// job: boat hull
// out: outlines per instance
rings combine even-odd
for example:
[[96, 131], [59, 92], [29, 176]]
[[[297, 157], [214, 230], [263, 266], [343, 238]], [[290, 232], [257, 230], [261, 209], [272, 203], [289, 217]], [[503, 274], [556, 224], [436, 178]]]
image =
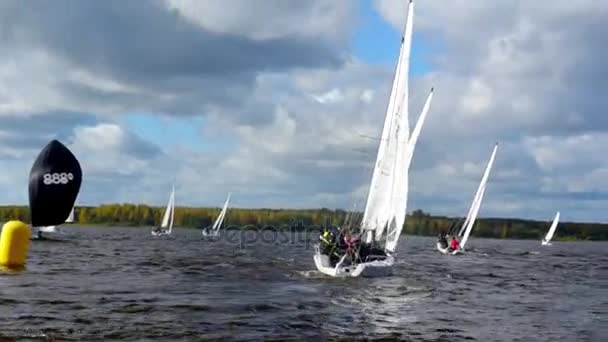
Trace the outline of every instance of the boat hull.
[[63, 232], [56, 226], [48, 226], [44, 227], [38, 227], [38, 231], [45, 233], [49, 233], [60, 234]]
[[449, 252], [449, 246], [444, 248], [442, 248], [440, 243], [436, 243], [436, 246], [437, 250], [443, 254], [449, 254], [450, 250]]
[[451, 252], [450, 254], [453, 255], [463, 254], [465, 251], [466, 250], [460, 248], [458, 249], [457, 249]]
[[541, 245], [545, 246], [549, 246], [553, 245], [551, 243], [544, 240], [542, 240], [541, 243]]
[[317, 246], [317, 249], [313, 258], [318, 271], [328, 276], [335, 277], [377, 277], [388, 276], [392, 274], [392, 267], [394, 263], [394, 257], [390, 256], [383, 260], [361, 263], [353, 265], [332, 267], [328, 256], [320, 253]]
[[214, 232], [203, 230], [202, 232], [202, 236], [205, 237], [218, 237], [219, 235], [219, 231], [214, 231]]
[[151, 231], [151, 235], [154, 236], [167, 236], [171, 234], [169, 231], [165, 230], [162, 230], [158, 231]]

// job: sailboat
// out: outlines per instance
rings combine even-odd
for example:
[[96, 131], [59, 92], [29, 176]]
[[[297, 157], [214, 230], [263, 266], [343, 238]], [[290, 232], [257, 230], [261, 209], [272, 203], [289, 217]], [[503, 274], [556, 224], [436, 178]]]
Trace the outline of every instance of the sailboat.
[[329, 255], [317, 244], [313, 259], [318, 270], [323, 274], [334, 277], [379, 276], [389, 274], [394, 263], [394, 256], [405, 220], [407, 205], [409, 170], [417, 140], [429, 109], [433, 93], [432, 88], [416, 125], [410, 136], [408, 114], [408, 75], [413, 26], [414, 3], [410, 0], [405, 27], [387, 109], [365, 209], [359, 229], [359, 233], [367, 250], [370, 254], [363, 256], [360, 252], [356, 258], [346, 253], [334, 263]]
[[229, 193], [227, 198], [220, 212], [213, 225], [210, 229], [208, 228], [203, 229], [202, 234], [203, 236], [208, 237], [216, 237], [219, 235], [219, 231], [225, 218], [226, 213], [227, 211], [231, 196], [231, 193]]
[[151, 231], [151, 235], [156, 236], [170, 235], [172, 233], [172, 229], [174, 221], [175, 201], [175, 186], [173, 186], [167, 206], [160, 227], [156, 227]]
[[560, 216], [560, 212], [558, 211], [555, 216], [551, 226], [549, 230], [544, 238], [541, 242], [542, 245], [551, 245], [551, 243], [550, 242], [555, 232], [559, 222]]
[[453, 251], [448, 247], [443, 248], [438, 241], [437, 245], [437, 249], [442, 253], [446, 254], [450, 253], [454, 255], [461, 253], [465, 251], [465, 247], [477, 217], [485, 191], [487, 182], [494, 162], [498, 147], [498, 143], [496, 143], [485, 171], [466, 218], [457, 235], [459, 239], [459, 248]]
[[41, 151], [34, 163], [30, 172], [28, 191], [32, 225], [37, 231], [37, 238], [42, 238], [42, 233], [59, 233], [57, 226], [69, 220], [82, 180], [82, 172], [79, 162], [69, 149], [57, 140], [53, 140]]

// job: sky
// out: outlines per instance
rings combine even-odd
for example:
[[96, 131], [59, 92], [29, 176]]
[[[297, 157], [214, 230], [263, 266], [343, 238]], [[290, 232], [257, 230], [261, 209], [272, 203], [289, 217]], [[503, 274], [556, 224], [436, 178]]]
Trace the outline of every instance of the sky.
[[[60, 139], [79, 158], [85, 178], [76, 205], [128, 202], [164, 205], [175, 181], [177, 205], [220, 206], [230, 191], [234, 206], [254, 208], [347, 208], [363, 206], [377, 147], [375, 137], [380, 135], [406, 12], [405, 0], [320, 0], [298, 1], [268, 0], [156, 0], [132, 2], [115, 0], [93, 2], [8, 0], [0, 2], [0, 197], [0, 204], [27, 204], [27, 176], [37, 153], [52, 139]], [[603, 156], [608, 142], [608, 47], [604, 38], [608, 23], [608, 2], [592, 0], [539, 2], [525, 1], [416, 0], [409, 97], [410, 124], [416, 121], [430, 87], [436, 88], [433, 103], [419, 140], [411, 168], [408, 210], [421, 209], [434, 214], [465, 216], [495, 142], [499, 142], [499, 149], [480, 213], [480, 217], [513, 217], [550, 220], [559, 209], [563, 221], [608, 221], [608, 160]]]

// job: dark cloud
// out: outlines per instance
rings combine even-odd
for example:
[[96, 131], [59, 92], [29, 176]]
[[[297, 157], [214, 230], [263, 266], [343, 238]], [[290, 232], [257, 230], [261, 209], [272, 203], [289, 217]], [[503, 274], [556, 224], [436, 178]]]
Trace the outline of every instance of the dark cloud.
[[[344, 63], [348, 39], [337, 40], [336, 33], [324, 34], [311, 28], [310, 34], [291, 27], [311, 25], [305, 18], [293, 18], [299, 22], [285, 23], [285, 32], [263, 39], [244, 34], [210, 30], [187, 19], [180, 11], [169, 9], [165, 1], [144, 1], [135, 3], [111, 0], [102, 2], [83, 2], [59, 1], [52, 3], [41, 1], [26, 2], [8, 1], [0, 4], [0, 42], [3, 47], [0, 58], [17, 64], [43, 64], [35, 69], [51, 72], [50, 83], [47, 75], [27, 75], [31, 82], [17, 88], [16, 95], [10, 94], [17, 104], [28, 97], [27, 91], [34, 84], [50, 89], [49, 99], [63, 98], [62, 103], [40, 99], [31, 105], [42, 103], [42, 109], [89, 111], [100, 113], [119, 113], [139, 111], [180, 115], [205, 115], [219, 113], [256, 125], [268, 123], [269, 108], [268, 101], [261, 101], [250, 95], [256, 92], [258, 75], [266, 72], [279, 73], [295, 69], [338, 68]], [[292, 11], [294, 6], [269, 6], [270, 3], [259, 7], [259, 19], [281, 17], [283, 11]], [[34, 61], [22, 61], [22, 56], [37, 56], [34, 52], [42, 55]], [[30, 66], [22, 65], [19, 69], [28, 70]], [[312, 3], [298, 7], [308, 8]]]
[[[73, 126], [94, 124], [98, 121], [94, 115], [82, 113], [64, 112], [49, 112], [45, 113], [28, 114], [28, 116], [21, 115], [9, 116], [0, 116], [0, 143], [5, 148], [23, 150], [30, 154], [40, 150], [53, 139], [57, 139], [65, 143], [72, 137]], [[15, 153], [7, 153], [3, 154], [3, 159], [15, 157]]]
[[50, 52], [61, 56], [78, 66], [130, 82], [150, 82], [183, 76], [194, 77], [222, 78], [228, 75], [251, 75], [266, 70], [282, 71], [293, 67], [313, 67], [338, 66], [341, 62], [339, 51], [322, 39], [294, 36], [264, 40], [253, 40], [242, 36], [212, 32], [185, 20], [175, 12], [169, 11], [164, 3], [159, 1], [131, 2], [109, 0], [102, 2], [82, 2], [59, 1], [51, 3], [44, 1], [23, 2], [19, 1], [4, 2], [1, 9], [5, 41], [10, 46], [23, 47], [29, 45], [46, 48]]

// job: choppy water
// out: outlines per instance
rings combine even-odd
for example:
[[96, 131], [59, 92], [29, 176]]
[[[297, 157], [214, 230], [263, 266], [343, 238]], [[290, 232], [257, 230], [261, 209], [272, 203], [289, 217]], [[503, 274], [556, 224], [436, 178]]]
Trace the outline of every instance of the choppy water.
[[319, 275], [314, 269], [312, 250], [301, 236], [289, 244], [284, 237], [274, 242], [272, 233], [266, 233], [263, 241], [255, 241], [253, 231], [244, 237], [230, 232], [232, 238], [213, 242], [201, 240], [199, 231], [178, 229], [172, 238], [152, 238], [147, 229], [125, 228], [67, 228], [66, 241], [33, 241], [26, 271], [0, 274], [0, 338], [75, 340], [270, 340], [302, 340], [321, 341], [347, 337], [390, 340], [435, 341], [608, 341], [608, 242], [557, 242], [551, 247], [541, 247], [539, 241], [509, 241], [472, 238], [469, 245], [474, 251], [458, 257], [443, 256], [434, 250], [434, 238], [409, 237], [403, 238], [393, 276], [385, 278], [334, 279]]

